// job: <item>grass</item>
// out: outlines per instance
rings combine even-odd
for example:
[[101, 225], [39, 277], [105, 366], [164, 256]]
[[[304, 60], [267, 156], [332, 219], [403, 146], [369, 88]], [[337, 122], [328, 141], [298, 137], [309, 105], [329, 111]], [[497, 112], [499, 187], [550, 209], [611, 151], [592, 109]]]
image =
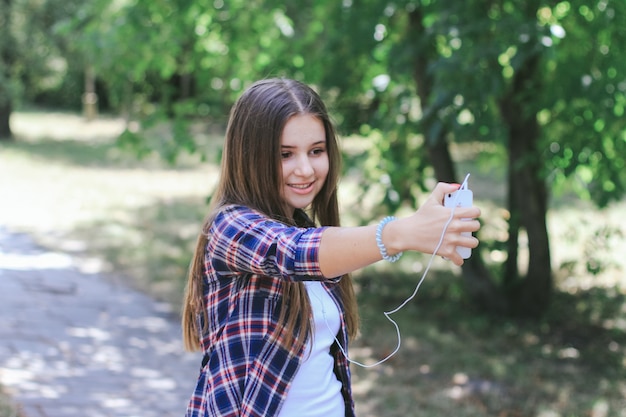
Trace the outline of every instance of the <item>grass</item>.
[[[626, 408], [626, 381], [624, 348], [626, 340], [623, 324], [625, 312], [625, 295], [598, 288], [573, 295], [563, 291], [556, 294], [550, 314], [540, 322], [521, 322], [508, 319], [480, 316], [456, 294], [456, 277], [440, 274], [419, 295], [417, 300], [407, 305], [398, 320], [403, 333], [403, 345], [399, 353], [377, 371], [355, 369], [361, 383], [368, 380], [360, 405], [372, 407], [372, 415], [399, 416], [621, 416]], [[393, 346], [395, 336], [391, 325], [367, 313], [365, 336], [357, 345], [378, 347], [378, 351], [368, 352], [370, 357], [383, 357]], [[376, 291], [362, 292], [361, 304], [378, 312], [398, 304], [408, 291], [406, 277], [381, 275], [383, 283], [399, 288], [394, 302], [381, 302]], [[622, 319], [620, 327], [608, 322]]]
[[[563, 197], [554, 201], [549, 220], [557, 289], [550, 313], [541, 322], [522, 322], [479, 315], [465, 301], [457, 270], [438, 258], [416, 298], [393, 317], [400, 325], [403, 343], [398, 353], [384, 364], [368, 370], [353, 366], [355, 398], [359, 416], [482, 416], [593, 417], [626, 416], [626, 284], [624, 278], [625, 229], [620, 223], [626, 206], [622, 203], [601, 212]], [[185, 272], [216, 176], [217, 166], [188, 155], [174, 168], [152, 156], [139, 161], [117, 149], [113, 139], [123, 128], [123, 121], [105, 118], [89, 123], [70, 113], [17, 113], [11, 121], [19, 139], [14, 143], [0, 145], [0, 169], [1, 223], [12, 230], [29, 232], [42, 245], [74, 254], [83, 270], [127, 278], [130, 284], [179, 308]], [[355, 359], [371, 363], [389, 354], [396, 346], [396, 331], [381, 313], [397, 307], [413, 290], [429, 258], [409, 253], [394, 267], [380, 263], [356, 275], [363, 321], [362, 336], [350, 348]], [[505, 232], [505, 212], [501, 209], [502, 191], [495, 172], [480, 169], [467, 159], [461, 166], [472, 172], [472, 188], [484, 212], [482, 236], [496, 237]], [[359, 222], [351, 214], [352, 183], [347, 179], [341, 191], [349, 224]], [[205, 135], [202, 140], [217, 155], [221, 136]], [[487, 260], [498, 260], [499, 251], [483, 253]], [[457, 158], [468, 153], [460, 149]]]

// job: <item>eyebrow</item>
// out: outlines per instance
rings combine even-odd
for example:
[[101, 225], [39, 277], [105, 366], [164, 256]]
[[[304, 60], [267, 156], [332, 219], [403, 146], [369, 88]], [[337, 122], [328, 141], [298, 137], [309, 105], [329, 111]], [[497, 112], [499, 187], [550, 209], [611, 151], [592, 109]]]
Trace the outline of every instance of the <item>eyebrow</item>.
[[[326, 142], [325, 140], [321, 140], [311, 144], [311, 146], [318, 146], [321, 144], [326, 144]], [[281, 145], [281, 148], [295, 148], [298, 146], [290, 145]]]

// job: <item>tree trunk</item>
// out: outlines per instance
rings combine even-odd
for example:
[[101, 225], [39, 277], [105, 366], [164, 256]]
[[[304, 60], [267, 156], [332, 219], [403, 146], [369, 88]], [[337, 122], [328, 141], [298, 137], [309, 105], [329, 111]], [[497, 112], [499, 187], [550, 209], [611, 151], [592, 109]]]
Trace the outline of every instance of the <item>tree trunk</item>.
[[13, 107], [13, 101], [7, 85], [2, 85], [2, 82], [8, 82], [11, 78], [11, 70], [14, 64], [13, 54], [11, 48], [15, 47], [12, 42], [11, 27], [11, 0], [0, 0], [0, 71], [6, 71], [0, 78], [0, 88], [0, 140], [6, 141], [12, 139], [12, 133], [9, 122]]
[[506, 246], [508, 255], [505, 263], [503, 281], [505, 292], [511, 295], [515, 290], [515, 286], [519, 281], [518, 261], [520, 225], [520, 215], [519, 210], [515, 209], [517, 204], [512, 191], [516, 186], [515, 179], [512, 174], [512, 170], [508, 171], [508, 187], [507, 206], [510, 211], [510, 217], [508, 222], [509, 234], [508, 240]]
[[547, 204], [547, 188], [541, 177], [542, 160], [538, 145], [540, 130], [535, 114], [527, 110], [532, 107], [527, 104], [532, 98], [534, 92], [540, 89], [536, 75], [540, 58], [538, 53], [530, 56], [516, 72], [510, 92], [500, 102], [501, 113], [509, 129], [509, 198], [512, 224], [509, 246], [509, 250], [518, 249], [518, 230], [525, 230], [528, 238], [528, 262], [526, 275], [522, 277], [513, 261], [517, 262], [518, 253], [509, 253], [506, 282], [512, 283], [509, 292], [514, 313], [529, 317], [537, 317], [544, 313], [548, 306], [553, 289], [548, 232], [546, 226]]
[[94, 69], [92, 65], [87, 64], [84, 75], [84, 91], [82, 99], [83, 107], [83, 115], [87, 121], [94, 121], [98, 116], [98, 97], [96, 91], [96, 78]]
[[[505, 308], [504, 300], [498, 288], [494, 285], [490, 275], [479, 252], [475, 250], [471, 258], [465, 261], [462, 271], [467, 295], [478, 309], [485, 311], [502, 313]], [[458, 182], [454, 164], [449, 150], [449, 146], [446, 136], [448, 132], [446, 128], [437, 129], [433, 128], [436, 123], [443, 123], [437, 117], [437, 109], [430, 111], [422, 111], [429, 116], [423, 118], [421, 122], [430, 161], [434, 169], [437, 180], [448, 182]], [[429, 61], [438, 57], [433, 44], [423, 45], [416, 47], [414, 65], [414, 78], [417, 88], [417, 92], [422, 104], [422, 109], [426, 109], [432, 101], [431, 97], [432, 91], [431, 87], [434, 83], [428, 71]], [[423, 22], [420, 7], [409, 13], [412, 39], [428, 39]]]
[[[413, 78], [416, 84], [417, 93], [420, 99], [424, 117], [421, 122], [430, 161], [435, 171], [436, 178], [440, 181], [456, 182], [456, 174], [446, 138], [446, 129], [433, 129], [434, 123], [442, 123], [437, 118], [437, 111], [425, 111], [431, 102], [432, 86], [434, 82], [427, 70], [431, 60], [436, 59], [437, 55], [434, 45], [430, 44], [416, 47], [415, 53]], [[410, 21], [410, 39], [427, 39], [425, 28], [422, 21], [423, 17], [420, 8], [409, 13]], [[438, 132], [435, 137], [433, 132]]]
[[11, 113], [12, 112], [11, 103], [7, 101], [7, 102], [0, 104], [0, 141], [7, 141], [12, 139], [12, 133], [9, 122]]

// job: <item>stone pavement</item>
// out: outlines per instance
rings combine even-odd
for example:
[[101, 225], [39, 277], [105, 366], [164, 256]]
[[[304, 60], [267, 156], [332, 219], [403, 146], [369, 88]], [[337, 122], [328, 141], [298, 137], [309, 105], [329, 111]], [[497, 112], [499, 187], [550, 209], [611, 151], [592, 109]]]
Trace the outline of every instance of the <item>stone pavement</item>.
[[0, 384], [12, 397], [25, 417], [154, 417], [183, 416], [197, 377], [201, 357], [199, 353], [186, 353], [183, 348], [178, 317], [165, 306], [115, 280], [81, 270], [73, 258], [67, 254], [47, 251], [35, 245], [28, 235], [11, 233], [0, 226]]

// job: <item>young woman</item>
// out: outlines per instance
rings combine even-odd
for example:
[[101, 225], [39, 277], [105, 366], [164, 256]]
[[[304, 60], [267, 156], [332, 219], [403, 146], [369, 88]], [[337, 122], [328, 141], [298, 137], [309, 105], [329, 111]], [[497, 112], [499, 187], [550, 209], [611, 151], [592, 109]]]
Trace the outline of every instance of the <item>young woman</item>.
[[[297, 81], [286, 79], [267, 79], [255, 83], [244, 92], [232, 109], [226, 134], [220, 180], [199, 238], [189, 274], [183, 313], [184, 342], [188, 350], [201, 350], [204, 354], [200, 376], [187, 410], [187, 416], [324, 417], [354, 416], [347, 348], [348, 340], [357, 334], [359, 320], [355, 297], [349, 273], [383, 259], [394, 261], [406, 250], [433, 253], [452, 212], [442, 205], [445, 194], [456, 190], [458, 185], [439, 183], [422, 207], [412, 215], [401, 219], [387, 218], [377, 225], [358, 227], [340, 227], [337, 196], [340, 155], [335, 131], [323, 102], [313, 89]], [[476, 238], [461, 235], [479, 230], [479, 208], [456, 208], [437, 253], [460, 265], [464, 262], [455, 250], [457, 246], [473, 248], [479, 244]]]

